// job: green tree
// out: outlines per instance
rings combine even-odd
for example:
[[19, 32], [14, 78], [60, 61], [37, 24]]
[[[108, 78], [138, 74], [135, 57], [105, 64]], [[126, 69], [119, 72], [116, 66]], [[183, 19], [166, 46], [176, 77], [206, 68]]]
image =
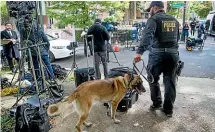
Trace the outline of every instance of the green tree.
[[190, 7], [192, 12], [193, 10], [196, 14], [197, 12], [197, 15], [201, 18], [206, 18], [209, 13], [212, 9], [212, 1], [201, 1], [203, 2], [199, 1], [195, 1], [191, 2], [191, 7]]
[[0, 8], [1, 12], [1, 24], [4, 24], [9, 21], [9, 16], [6, 4], [6, 1], [2, 1], [0, 2], [0, 6], [1, 10]]
[[142, 14], [144, 11], [144, 7], [146, 6], [144, 6], [146, 2], [147, 1], [136, 1], [136, 7], [138, 12], [139, 10]]
[[183, 1], [168, 1], [167, 4], [167, 10], [168, 14], [172, 15], [178, 18], [180, 18], [178, 17], [182, 15], [180, 15], [181, 13], [178, 8], [173, 8], [172, 5], [178, 3], [183, 3]]
[[73, 24], [78, 27], [82, 27], [91, 25], [93, 22], [93, 21], [99, 13], [106, 12], [111, 12], [114, 14], [110, 17], [114, 17], [111, 19], [118, 21], [122, 19], [123, 19], [124, 14], [124, 10], [129, 7], [129, 2], [111, 1], [95, 1], [97, 2], [91, 1], [53, 1], [55, 2], [51, 2], [51, 6], [47, 8], [47, 12], [48, 16], [54, 18], [62, 25]]

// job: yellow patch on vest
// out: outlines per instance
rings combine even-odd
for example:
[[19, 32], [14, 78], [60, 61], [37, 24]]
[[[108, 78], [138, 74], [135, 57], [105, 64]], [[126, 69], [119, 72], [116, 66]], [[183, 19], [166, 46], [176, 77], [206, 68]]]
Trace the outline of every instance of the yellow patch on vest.
[[162, 21], [162, 30], [163, 28], [162, 32], [174, 32], [176, 28], [176, 21]]

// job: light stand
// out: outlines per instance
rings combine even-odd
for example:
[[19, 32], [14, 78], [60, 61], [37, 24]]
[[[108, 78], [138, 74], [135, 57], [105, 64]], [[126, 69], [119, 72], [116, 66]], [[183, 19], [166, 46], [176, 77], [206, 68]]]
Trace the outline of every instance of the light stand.
[[74, 69], [78, 68], [76, 61], [76, 48], [78, 47], [78, 43], [76, 42], [70, 42], [70, 45], [73, 50], [73, 61], [71, 69], [64, 79], [63, 78], [62, 84], [73, 70], [74, 72]]

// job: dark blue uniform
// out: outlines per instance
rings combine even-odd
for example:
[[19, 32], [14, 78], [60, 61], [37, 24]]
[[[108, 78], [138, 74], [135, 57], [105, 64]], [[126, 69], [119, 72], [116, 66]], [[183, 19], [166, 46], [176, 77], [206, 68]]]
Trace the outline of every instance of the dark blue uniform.
[[[164, 103], [163, 106], [164, 110], [169, 113], [172, 113], [173, 108], [173, 104], [175, 100], [176, 96], [176, 73], [175, 73], [179, 58], [178, 50], [179, 30], [179, 24], [177, 20], [173, 17], [167, 14], [162, 10], [156, 12], [152, 17], [148, 19], [146, 26], [143, 32], [143, 38], [137, 51], [137, 54], [143, 54], [145, 50], [150, 50], [149, 56], [148, 65], [147, 67], [149, 72], [153, 75], [154, 79], [154, 82], [149, 84], [150, 85], [151, 95], [151, 101], [152, 99], [154, 107], [161, 106], [162, 102], [161, 92], [158, 80], [159, 82], [159, 77], [163, 72], [163, 80], [165, 87]], [[148, 79], [151, 80], [151, 76], [148, 76]]]

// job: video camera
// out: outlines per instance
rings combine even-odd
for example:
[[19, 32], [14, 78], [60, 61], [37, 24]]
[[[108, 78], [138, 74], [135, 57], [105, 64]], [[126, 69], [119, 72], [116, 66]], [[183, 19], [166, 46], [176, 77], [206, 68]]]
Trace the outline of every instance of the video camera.
[[78, 42], [70, 42], [70, 47], [73, 48], [77, 48], [78, 46]]
[[103, 25], [105, 28], [106, 26], [106, 28], [109, 32], [112, 31], [116, 31], [117, 29], [117, 25], [120, 23], [114, 22], [102, 22], [101, 25]]
[[24, 23], [26, 24], [30, 22], [32, 22], [33, 19], [32, 16], [36, 8], [36, 2], [34, 1], [7, 1], [6, 3], [8, 7], [9, 13], [10, 17], [14, 17], [14, 18], [18, 19], [18, 22]]

